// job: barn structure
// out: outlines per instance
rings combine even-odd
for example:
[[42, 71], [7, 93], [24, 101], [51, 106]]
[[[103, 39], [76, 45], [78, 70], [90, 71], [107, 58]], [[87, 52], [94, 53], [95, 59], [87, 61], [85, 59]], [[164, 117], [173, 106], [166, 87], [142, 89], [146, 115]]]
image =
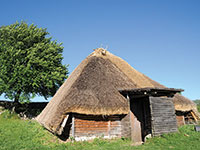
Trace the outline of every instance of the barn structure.
[[122, 137], [131, 137], [135, 143], [144, 141], [145, 136], [149, 135], [156, 136], [164, 133], [175, 132], [177, 131], [177, 124], [184, 124], [186, 112], [191, 114], [193, 118], [198, 119], [198, 114], [194, 103], [179, 94], [183, 90], [179, 89], [168, 88], [152, 80], [143, 74], [137, 71], [126, 62], [120, 58], [110, 53], [104, 49], [98, 48], [84, 60], [81, 63], [72, 73], [60, 88], [42, 112], [36, 119], [41, 124], [50, 131], [65, 139], [72, 137], [76, 140], [86, 140], [101, 136], [105, 138]]

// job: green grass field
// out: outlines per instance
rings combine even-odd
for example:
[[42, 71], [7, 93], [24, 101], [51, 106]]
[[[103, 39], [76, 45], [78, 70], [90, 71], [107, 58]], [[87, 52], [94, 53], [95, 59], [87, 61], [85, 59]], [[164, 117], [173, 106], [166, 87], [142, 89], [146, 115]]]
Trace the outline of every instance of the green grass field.
[[128, 139], [115, 139], [111, 140], [95, 139], [89, 142], [75, 142], [71, 143], [71, 142], [66, 143], [62, 142], [55, 136], [50, 133], [38, 124], [37, 122], [29, 120], [20, 120], [16, 114], [12, 114], [8, 111], [6, 111], [0, 115], [0, 150], [166, 150], [170, 149], [175, 150], [196, 150], [200, 149], [200, 132], [194, 132], [194, 126], [190, 125], [184, 126], [180, 128], [178, 133], [171, 134], [160, 136], [162, 137], [157, 137], [149, 139], [146, 143], [140, 146], [131, 146], [132, 142]]

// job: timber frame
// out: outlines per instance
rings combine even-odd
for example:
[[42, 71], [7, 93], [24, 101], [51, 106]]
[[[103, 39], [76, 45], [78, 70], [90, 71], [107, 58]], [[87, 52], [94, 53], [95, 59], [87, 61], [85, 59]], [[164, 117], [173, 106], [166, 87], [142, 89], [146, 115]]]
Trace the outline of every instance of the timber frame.
[[123, 95], [131, 95], [135, 97], [142, 97], [149, 96], [158, 97], [163, 96], [172, 97], [177, 93], [179, 93], [185, 90], [181, 89], [167, 88], [153, 88], [149, 87], [147, 88], [143, 88], [127, 89], [119, 89], [119, 92]]
[[168, 88], [137, 88], [135, 89], [120, 89], [119, 92], [125, 97], [126, 97], [129, 102], [130, 110], [130, 114], [131, 134], [131, 138], [134, 142], [139, 143], [141, 143], [145, 141], [145, 137], [150, 134], [151, 136], [155, 136], [160, 135], [164, 133], [176, 132], [177, 130], [177, 123], [175, 113], [174, 105], [172, 101], [172, 97], [178, 92], [178, 93], [184, 90], [180, 89]]

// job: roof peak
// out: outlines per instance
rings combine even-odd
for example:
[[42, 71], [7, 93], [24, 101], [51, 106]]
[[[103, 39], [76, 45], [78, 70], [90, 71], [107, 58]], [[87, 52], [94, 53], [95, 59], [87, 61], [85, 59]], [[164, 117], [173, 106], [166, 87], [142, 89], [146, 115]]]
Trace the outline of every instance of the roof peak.
[[94, 49], [94, 54], [106, 56], [106, 54], [108, 51], [106, 49], [102, 48], [98, 48]]

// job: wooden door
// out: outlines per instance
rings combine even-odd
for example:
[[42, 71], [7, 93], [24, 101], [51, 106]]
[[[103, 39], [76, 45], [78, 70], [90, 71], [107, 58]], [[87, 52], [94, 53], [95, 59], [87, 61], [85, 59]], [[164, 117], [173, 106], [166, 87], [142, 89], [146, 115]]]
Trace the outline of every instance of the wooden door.
[[133, 99], [131, 99], [130, 108], [130, 112], [131, 128], [131, 140], [132, 138], [133, 142], [138, 143], [142, 143], [142, 138], [141, 121], [142, 117], [141, 112], [141, 108], [142, 106], [140, 101]]
[[133, 141], [140, 142], [144, 141], [145, 136], [149, 134], [151, 134], [151, 120], [150, 109], [149, 98], [147, 97], [144, 97], [140, 98], [135, 98], [131, 99], [130, 107], [131, 113], [130, 111], [131, 128], [131, 134]]

